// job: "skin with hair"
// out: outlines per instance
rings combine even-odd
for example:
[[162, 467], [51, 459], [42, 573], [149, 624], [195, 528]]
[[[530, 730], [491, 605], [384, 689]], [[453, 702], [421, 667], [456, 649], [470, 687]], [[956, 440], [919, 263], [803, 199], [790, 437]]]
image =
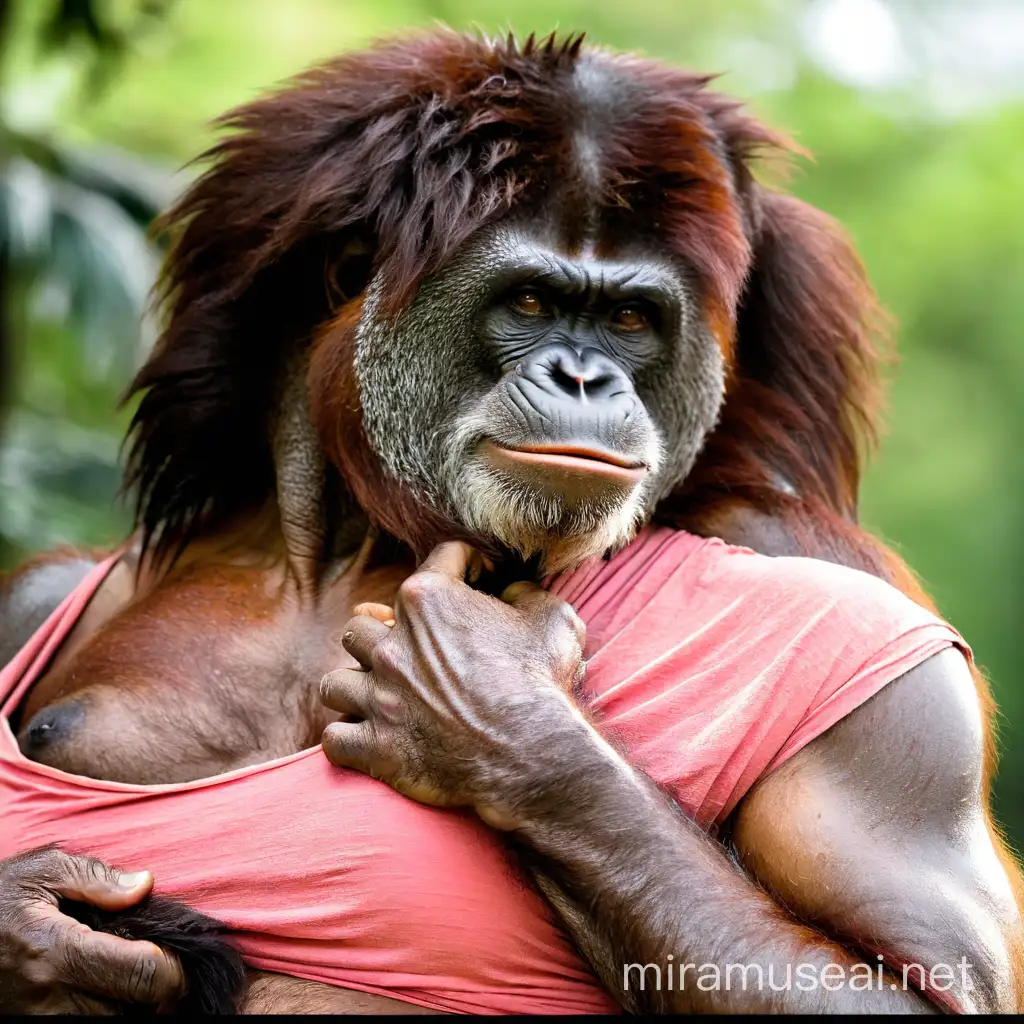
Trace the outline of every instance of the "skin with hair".
[[[880, 952], [887, 965], [973, 962], [976, 987], [937, 997], [947, 1009], [1018, 1009], [1022, 942], [1015, 868], [988, 819], [988, 781], [994, 768], [985, 685], [955, 650], [929, 658], [753, 787], [730, 819], [731, 858], [597, 733], [575, 697], [584, 629], [570, 607], [535, 586], [539, 575], [627, 545], [641, 523], [654, 522], [774, 553], [824, 558], [878, 575], [927, 604], [908, 570], [855, 522], [860, 461], [873, 424], [879, 317], [855, 252], [824, 214], [755, 182], [750, 165], [757, 152], [787, 145], [696, 75], [569, 41], [488, 41], [438, 30], [344, 56], [225, 118], [231, 133], [208, 154], [212, 164], [166, 219], [176, 238], [163, 278], [167, 328], [137, 380], [127, 482], [138, 496], [138, 529], [119, 564], [17, 714], [18, 741], [29, 758], [95, 778], [152, 783], [198, 779], [322, 743], [331, 760], [379, 775], [414, 800], [471, 807], [521, 849], [541, 888], [598, 974], [629, 1010], [934, 1010], [916, 992], [623, 992], [620, 965], [677, 955], [696, 962], [852, 964]], [[47, 1006], [69, 1007], [85, 985], [91, 998], [121, 998], [126, 956], [155, 977], [154, 949], [89, 946], [91, 971], [61, 970], [60, 942], [74, 922], [50, 920], [50, 946], [25, 941], [24, 893], [65, 884], [16, 860], [0, 866], [16, 914], [0, 919], [0, 967], [16, 1010], [42, 985]], [[393, 1012], [401, 1005], [295, 979], [259, 975], [250, 986], [249, 1011]], [[7, 582], [9, 608], [34, 594], [36, 619], [67, 591], [52, 573], [67, 555], [33, 561]], [[514, 717], [480, 681], [497, 677], [524, 681]], [[40, 983], [24, 955], [29, 948], [53, 968]], [[166, 714], [165, 693], [188, 705], [188, 716]]]

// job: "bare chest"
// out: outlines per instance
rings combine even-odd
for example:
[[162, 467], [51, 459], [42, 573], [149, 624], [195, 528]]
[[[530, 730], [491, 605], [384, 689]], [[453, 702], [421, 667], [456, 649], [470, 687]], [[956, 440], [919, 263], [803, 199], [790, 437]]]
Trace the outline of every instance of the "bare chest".
[[318, 744], [324, 727], [335, 718], [318, 700], [319, 679], [333, 668], [355, 665], [340, 643], [343, 627], [358, 601], [390, 602], [404, 573], [381, 572], [339, 585], [315, 602], [299, 601], [281, 573], [265, 569], [224, 567], [189, 571], [119, 609], [57, 660], [29, 694], [18, 721], [18, 741], [26, 756], [59, 769], [89, 777], [142, 784], [191, 781], [278, 758]]

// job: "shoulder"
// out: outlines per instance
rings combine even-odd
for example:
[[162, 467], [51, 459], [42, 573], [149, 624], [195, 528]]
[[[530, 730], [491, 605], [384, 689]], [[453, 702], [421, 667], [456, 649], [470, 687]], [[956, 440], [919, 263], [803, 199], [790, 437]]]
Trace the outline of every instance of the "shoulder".
[[[970, 678], [971, 649], [959, 632], [929, 609], [880, 578], [860, 570], [817, 559], [795, 556], [767, 556], [725, 546], [714, 554], [714, 564], [702, 579], [702, 584], [733, 595], [733, 621], [752, 620], [759, 624], [753, 629], [767, 647], [775, 649], [792, 671], [818, 684], [817, 691], [779, 759], [793, 752], [894, 680], [917, 669], [946, 648], [957, 648], [936, 664], [961, 663]], [[919, 670], [929, 683], [937, 668]]]
[[974, 808], [980, 791], [984, 756], [984, 709], [969, 666], [961, 651], [949, 646], [905, 672], [815, 740], [793, 759], [798, 769], [801, 759], [830, 771], [854, 772], [865, 783], [888, 785], [893, 778], [902, 778], [904, 791], [922, 799], [945, 820], [957, 820], [963, 811]]
[[588, 652], [629, 649], [640, 660], [656, 661], [675, 651], [691, 665], [697, 655], [719, 664], [738, 659], [748, 667], [772, 659], [797, 671], [811, 684], [824, 685], [822, 697], [859, 675], [887, 675], [889, 680], [942, 647], [953, 643], [969, 651], [959, 634], [929, 610], [883, 580], [856, 569], [808, 557], [762, 555], [750, 549], [665, 528], [646, 529], [631, 546], [601, 566], [577, 574], [557, 592], [572, 603], [588, 626]]
[[819, 688], [822, 701], [851, 680], [892, 679], [945, 646], [958, 645], [969, 655], [969, 649], [957, 632], [928, 609], [883, 580], [859, 570], [810, 557], [765, 555], [721, 541], [661, 529], [647, 532], [638, 549], [614, 558], [600, 578], [602, 585], [590, 588], [576, 607], [592, 632], [591, 652], [625, 642], [638, 653], [657, 660], [668, 651], [685, 651], [690, 663], [697, 653], [717, 663], [738, 659], [749, 668], [771, 659]]
[[7, 664], [61, 602], [82, 580], [99, 561], [92, 553], [69, 550], [61, 550], [34, 557], [13, 571], [0, 576], [0, 666]]
[[[829, 882], [821, 891], [825, 918], [836, 909], [836, 893], [846, 890], [863, 909], [884, 907], [887, 902], [879, 888], [895, 881], [893, 897], [903, 903], [949, 894], [962, 886], [960, 905], [967, 908], [979, 896], [972, 918], [981, 907], [1016, 918], [1012, 897], [987, 833], [984, 711], [968, 665], [961, 652], [949, 647], [908, 670], [831, 727], [775, 771], [767, 773], [740, 803], [734, 816], [732, 838], [743, 863], [776, 890], [816, 872], [814, 861], [828, 864]], [[905, 905], [897, 921], [914, 920], [913, 908]], [[779, 893], [798, 902], [807, 890]], [[864, 864], [883, 868], [883, 875], [865, 871]], [[942, 913], [942, 922], [948, 924], [948, 906]]]
[[27, 642], [58, 606], [85, 578], [98, 565], [112, 553], [108, 551], [63, 548], [33, 557], [12, 571], [0, 575], [0, 667], [7, 664]]
[[698, 574], [695, 585], [717, 592], [721, 597], [740, 602], [748, 613], [754, 610], [774, 618], [827, 620], [859, 635], [867, 635], [879, 639], [929, 625], [945, 625], [934, 613], [883, 579], [858, 569], [811, 557], [783, 555], [766, 555], [719, 541], [710, 541], [702, 548], [698, 562], [692, 567]]
[[891, 812], [893, 794], [901, 793], [908, 807], [917, 805], [916, 818], [922, 821], [933, 819], [956, 825], [965, 813], [973, 814], [980, 800], [985, 754], [985, 711], [968, 662], [959, 649], [948, 646], [907, 670], [821, 733], [777, 769], [765, 775], [751, 795], [759, 798], [750, 803], [772, 806], [762, 796], [787, 792], [796, 780], [806, 784], [815, 778], [830, 786], [840, 781], [854, 793], [867, 796], [866, 813], [878, 792], [888, 792], [889, 798], [876, 806], [880, 822]]

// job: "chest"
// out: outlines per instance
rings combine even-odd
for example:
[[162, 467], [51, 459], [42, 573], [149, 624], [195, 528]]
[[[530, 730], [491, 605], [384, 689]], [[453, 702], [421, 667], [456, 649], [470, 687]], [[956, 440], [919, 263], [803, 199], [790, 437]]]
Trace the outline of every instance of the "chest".
[[318, 744], [324, 727], [336, 717], [319, 703], [318, 690], [320, 678], [331, 669], [356, 666], [341, 644], [342, 628], [362, 600], [390, 603], [406, 571], [391, 569], [363, 575], [356, 580], [342, 578], [315, 601], [300, 600], [283, 573], [273, 568], [220, 566], [187, 571], [126, 604], [56, 662], [30, 693], [22, 711], [18, 739], [26, 756], [64, 771], [107, 780], [147, 784], [185, 782], [272, 760]]

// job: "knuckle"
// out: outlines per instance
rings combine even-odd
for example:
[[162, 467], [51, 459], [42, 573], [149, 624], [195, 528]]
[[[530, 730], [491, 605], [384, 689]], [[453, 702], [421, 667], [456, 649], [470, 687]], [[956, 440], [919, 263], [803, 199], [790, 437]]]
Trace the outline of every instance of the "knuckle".
[[54, 934], [50, 945], [49, 956], [54, 962], [61, 977], [66, 979], [75, 975], [77, 967], [88, 964], [85, 954], [85, 932], [83, 926], [64, 929], [60, 935]]
[[409, 577], [400, 585], [398, 594], [403, 604], [408, 607], [414, 607], [421, 597], [423, 592], [423, 585], [421, 576], [414, 575]]
[[407, 708], [406, 703], [402, 696], [392, 690], [378, 687], [373, 694], [373, 701], [377, 714], [381, 716], [390, 724], [395, 724], [401, 720]]
[[128, 997], [136, 1001], [151, 1001], [155, 996], [159, 962], [161, 954], [157, 947], [150, 944], [151, 950], [144, 952], [140, 952], [133, 963], [126, 985]]
[[371, 658], [371, 666], [374, 672], [385, 678], [392, 678], [400, 673], [401, 665], [401, 659], [399, 645], [388, 638], [384, 638], [376, 647]]
[[420, 571], [407, 578], [401, 585], [399, 589], [399, 594], [404, 606], [412, 608], [420, 607], [436, 593], [439, 585], [438, 573], [426, 571]]
[[83, 873], [86, 879], [103, 886], [116, 883], [120, 873], [119, 869], [108, 866], [98, 859], [90, 857], [85, 859], [82, 865], [84, 869]]
[[52, 988], [60, 984], [62, 980], [61, 972], [55, 964], [43, 954], [27, 955], [21, 964], [19, 972], [26, 984], [30, 987], [42, 990]]
[[52, 928], [42, 928], [28, 925], [23, 921], [19, 927], [12, 929], [13, 934], [5, 936], [5, 944], [13, 946], [17, 951], [17, 959], [23, 966], [25, 974], [38, 974], [47, 978], [57, 979], [58, 971], [54, 959], [56, 948], [56, 937]]

